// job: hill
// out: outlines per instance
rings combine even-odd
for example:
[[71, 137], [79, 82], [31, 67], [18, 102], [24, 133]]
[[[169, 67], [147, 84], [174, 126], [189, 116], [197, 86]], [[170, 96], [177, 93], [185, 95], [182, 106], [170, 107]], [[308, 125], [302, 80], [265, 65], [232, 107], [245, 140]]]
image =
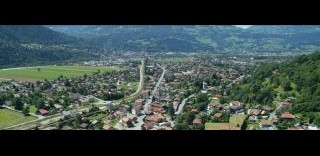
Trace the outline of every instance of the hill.
[[320, 53], [319, 52], [309, 55], [302, 55], [289, 62], [280, 64], [266, 64], [262, 65], [253, 73], [251, 77], [245, 80], [239, 85], [234, 85], [229, 91], [230, 99], [238, 100], [250, 104], [256, 104], [271, 105], [278, 103], [280, 99], [285, 99], [289, 97], [292, 97], [296, 99], [289, 111], [294, 113], [300, 115], [300, 119], [305, 122], [320, 125]]
[[87, 46], [86, 41], [72, 37], [68, 36], [64, 34], [53, 31], [52, 30], [42, 26], [22, 25], [2, 25], [0, 28], [0, 68], [8, 67], [23, 66], [56, 63], [80, 59], [87, 58], [93, 58], [96, 54], [89, 52], [89, 49], [94, 49], [94, 47]]

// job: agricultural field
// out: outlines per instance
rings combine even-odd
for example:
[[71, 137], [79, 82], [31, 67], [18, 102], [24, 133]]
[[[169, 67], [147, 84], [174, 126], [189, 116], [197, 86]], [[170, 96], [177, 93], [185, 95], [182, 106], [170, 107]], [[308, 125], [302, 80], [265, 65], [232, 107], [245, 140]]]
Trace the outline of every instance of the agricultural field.
[[52, 79], [57, 78], [62, 75], [62, 76], [69, 77], [74, 77], [81, 76], [85, 74], [91, 74], [98, 71], [99, 70], [102, 72], [108, 72], [113, 70], [117, 70], [120, 68], [114, 67], [104, 67], [84, 66], [39, 66], [41, 67], [20, 68], [4, 69], [0, 70], [0, 82], [2, 78], [3, 79], [13, 79], [19, 81], [35, 81], [47, 79], [49, 80]]
[[26, 116], [22, 114], [21, 113], [6, 109], [2, 108], [4, 109], [0, 109], [0, 129], [2, 129], [10, 126], [13, 125], [30, 121], [35, 120], [36, 118], [32, 116]]
[[234, 115], [230, 117], [229, 122], [230, 123], [206, 123], [205, 126], [205, 130], [221, 130], [228, 129], [239, 126], [241, 127], [244, 123], [246, 116], [244, 115]]

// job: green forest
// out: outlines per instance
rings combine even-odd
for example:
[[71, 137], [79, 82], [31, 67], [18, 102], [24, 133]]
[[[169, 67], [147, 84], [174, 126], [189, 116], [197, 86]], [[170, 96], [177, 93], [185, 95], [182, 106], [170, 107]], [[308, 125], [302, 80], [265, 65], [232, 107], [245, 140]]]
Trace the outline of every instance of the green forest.
[[272, 64], [268, 63], [260, 65], [253, 73], [250, 77], [244, 80], [238, 85], [234, 85], [228, 90], [227, 94], [230, 95], [230, 99], [238, 100], [253, 105], [257, 104], [268, 105], [275, 107], [274, 104], [276, 100], [292, 97], [296, 99], [293, 105], [289, 109], [289, 111], [295, 114], [299, 114], [300, 121], [312, 123], [320, 126], [320, 53], [317, 52], [312, 54], [300, 56], [289, 62], [285, 62], [277, 64]]

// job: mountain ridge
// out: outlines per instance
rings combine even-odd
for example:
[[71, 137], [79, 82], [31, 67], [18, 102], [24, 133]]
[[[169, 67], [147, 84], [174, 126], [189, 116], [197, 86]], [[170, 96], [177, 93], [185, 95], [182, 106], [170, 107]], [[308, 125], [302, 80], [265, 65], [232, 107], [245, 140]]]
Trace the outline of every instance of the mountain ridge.
[[[197, 51], [220, 52], [288, 52], [315, 51], [320, 50], [320, 39], [319, 35], [320, 30], [320, 26], [252, 26], [246, 29], [243, 29], [235, 26], [227, 25], [208, 25], [186, 26], [184, 25], [174, 26], [165, 25], [149, 26], [81, 26], [47, 26], [52, 29], [76, 37], [85, 38], [98, 46], [109, 50], [122, 51], [176, 51], [193, 52]], [[179, 44], [184, 45], [180, 47], [174, 46]]]

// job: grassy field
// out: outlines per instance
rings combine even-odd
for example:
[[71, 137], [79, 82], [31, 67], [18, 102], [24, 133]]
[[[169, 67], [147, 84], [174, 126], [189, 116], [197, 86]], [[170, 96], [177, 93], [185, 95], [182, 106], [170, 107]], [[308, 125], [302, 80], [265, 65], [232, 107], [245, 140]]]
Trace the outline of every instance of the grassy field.
[[0, 129], [2, 129], [9, 126], [25, 122], [31, 121], [36, 119], [35, 117], [29, 116], [24, 116], [23, 114], [6, 109], [0, 109]]
[[130, 82], [128, 83], [123, 83], [119, 85], [118, 86], [119, 90], [121, 88], [125, 90], [129, 90], [129, 89], [133, 90], [137, 90], [139, 83], [140, 82]]
[[[0, 70], [0, 78], [9, 79], [14, 79], [20, 81], [34, 81], [48, 79], [53, 79], [58, 77], [62, 75], [62, 76], [69, 77], [74, 77], [81, 76], [85, 74], [93, 74], [91, 73], [96, 72], [99, 70], [102, 72], [106, 72], [114, 70], [115, 70], [119, 69], [115, 67], [103, 67], [83, 66], [42, 66], [40, 67], [28, 68], [24, 68], [8, 69]], [[40, 70], [37, 69], [39, 68]]]
[[9, 79], [6, 79], [0, 78], [0, 83], [3, 82], [9, 81]]
[[244, 115], [232, 115], [229, 120], [229, 123], [206, 123], [205, 126], [205, 130], [217, 130], [226, 129], [228, 127], [233, 127], [238, 126], [236, 125], [242, 126], [245, 120], [246, 116]]

